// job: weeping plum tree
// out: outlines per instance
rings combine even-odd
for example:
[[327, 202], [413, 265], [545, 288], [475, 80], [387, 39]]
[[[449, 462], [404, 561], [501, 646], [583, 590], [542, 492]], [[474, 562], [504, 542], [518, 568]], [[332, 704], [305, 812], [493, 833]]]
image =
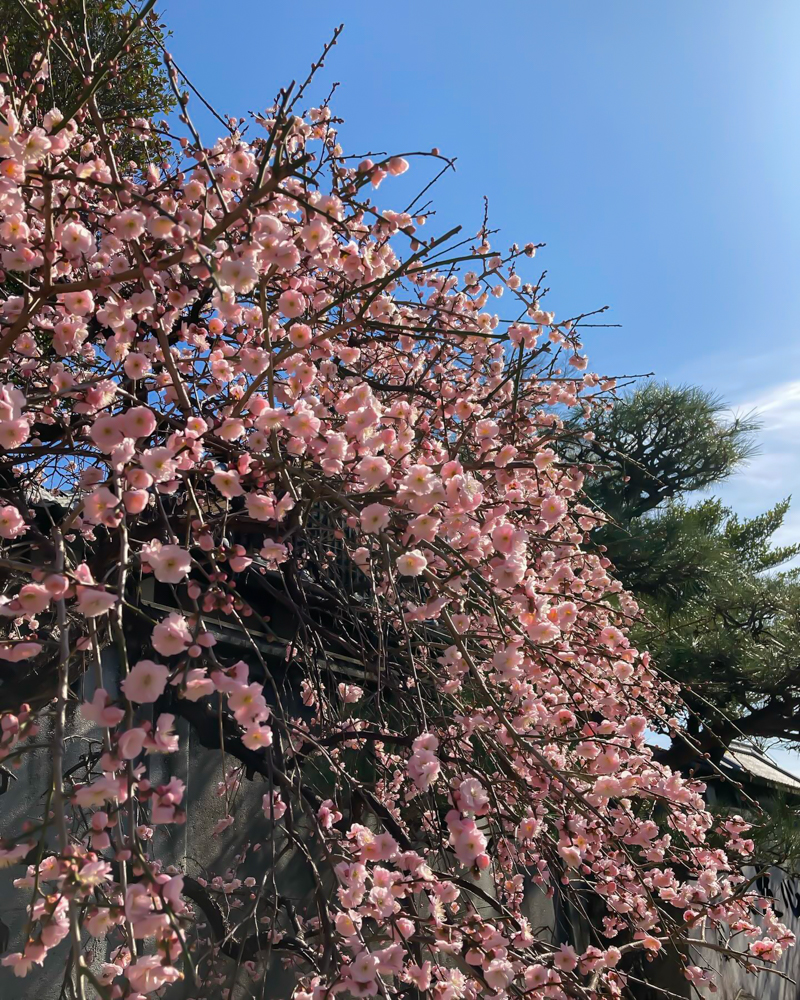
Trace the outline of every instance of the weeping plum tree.
[[[753, 971], [778, 958], [793, 939], [743, 873], [751, 844], [738, 817], [717, 826], [703, 804], [703, 786], [655, 760], [644, 739], [649, 722], [676, 725], [676, 690], [664, 684], [623, 628], [637, 606], [586, 542], [601, 518], [581, 493], [586, 470], [569, 460], [565, 410], [590, 413], [613, 393], [615, 381], [586, 373], [580, 317], [556, 322], [523, 272], [536, 247], [492, 248], [488, 232], [429, 234], [431, 216], [415, 202], [398, 211], [374, 204], [419, 154], [353, 161], [345, 157], [327, 104], [303, 110], [307, 87], [287, 92], [249, 127], [203, 146], [170, 66], [186, 133], [171, 158], [128, 169], [116, 153], [129, 134], [99, 110], [95, 84], [115, 69], [114, 49], [96, 63], [75, 103], [55, 111], [46, 104], [47, 63], [35, 56], [30, 76], [5, 80], [0, 98], [0, 447], [0, 515], [3, 639], [0, 649], [0, 753], [9, 772], [46, 739], [52, 770], [26, 821], [0, 830], [0, 865], [19, 867], [18, 886], [30, 895], [21, 945], [1, 962], [23, 977], [63, 940], [72, 949], [68, 970], [76, 996], [138, 998], [185, 977], [190, 996], [209, 998], [247, 973], [258, 996], [275, 961], [291, 970], [297, 1000], [330, 996], [541, 997], [620, 995], [632, 961], [674, 947], [691, 984], [710, 982], [706, 958], [716, 948]], [[242, 783], [258, 783], [258, 815], [246, 816], [234, 854], [201, 880], [167, 862], [170, 832], [185, 820], [185, 782], [151, 782], [150, 762], [178, 751], [184, 723], [225, 767], [217, 832], [232, 828], [254, 797], [235, 795]], [[593, 900], [599, 909], [588, 947], [569, 939], [558, 945], [524, 915], [529, 885]], [[289, 857], [306, 876], [309, 891], [288, 896], [277, 884], [276, 865]], [[65, 766], [64, 742], [79, 722], [86, 747], [80, 768]], [[106, 938], [106, 961], [87, 959], [91, 938]], [[219, 638], [220, 621], [239, 636], [238, 652]], [[107, 677], [109, 648], [122, 675], [118, 690]]]

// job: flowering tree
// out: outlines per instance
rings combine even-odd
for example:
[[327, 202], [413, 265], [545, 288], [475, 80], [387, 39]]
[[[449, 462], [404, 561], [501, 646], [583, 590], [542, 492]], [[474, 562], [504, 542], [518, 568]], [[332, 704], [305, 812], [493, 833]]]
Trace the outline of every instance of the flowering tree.
[[[699, 785], [656, 763], [644, 739], [649, 719], [677, 727], [675, 696], [626, 636], [624, 622], [637, 610], [589, 542], [600, 516], [580, 496], [585, 471], [559, 459], [568, 412], [605, 405], [616, 383], [584, 372], [579, 317], [558, 323], [519, 272], [536, 248], [493, 250], [488, 235], [426, 237], [427, 209], [378, 210], [368, 195], [408, 169], [410, 154], [352, 162], [343, 155], [327, 105], [300, 114], [305, 85], [254, 121], [258, 136], [245, 141], [235, 126], [211, 148], [202, 146], [171, 68], [187, 132], [171, 161], [129, 166], [114, 153], [128, 130], [147, 135], [149, 122], [102, 119], [94, 91], [115, 64], [94, 62], [77, 104], [63, 112], [41, 106], [48, 65], [40, 56], [26, 79], [4, 80], [0, 100], [0, 445], [0, 567], [4, 578], [0, 750], [7, 770], [19, 764], [52, 718], [52, 772], [45, 804], [20, 827], [0, 830], [0, 865], [17, 865], [30, 902], [24, 945], [1, 960], [22, 977], [64, 938], [72, 942], [71, 973], [78, 996], [139, 997], [186, 976], [194, 996], [207, 997], [244, 967], [261, 990], [267, 965], [282, 960], [294, 970], [296, 999], [331, 995], [451, 998], [620, 994], [633, 959], [676, 945], [691, 983], [707, 983], [702, 948], [719, 950], [755, 969], [792, 939], [741, 871], [750, 844], [737, 817], [715, 831]], [[238, 784], [261, 782], [268, 840], [240, 843], [235, 862], [257, 866], [258, 877], [219, 872], [211, 880], [165, 869], [165, 831], [185, 820], [184, 782], [151, 783], [151, 756], [176, 752], [178, 716], [224, 761], [222, 831], [232, 823]], [[592, 902], [593, 944], [553, 943], [524, 916], [530, 886]], [[92, 734], [81, 771], [64, 766], [64, 743], [75, 701]], [[291, 899], [276, 886], [276, 866], [294, 856], [311, 889]], [[211, 624], [236, 625], [246, 650], [231, 656]], [[107, 936], [108, 960], [98, 967], [83, 954], [89, 936]], [[114, 690], [100, 663], [104, 647], [115, 649], [122, 680]], [[139, 599], [149, 580], [166, 595], [160, 609]], [[262, 637], [282, 649], [280, 683]]]

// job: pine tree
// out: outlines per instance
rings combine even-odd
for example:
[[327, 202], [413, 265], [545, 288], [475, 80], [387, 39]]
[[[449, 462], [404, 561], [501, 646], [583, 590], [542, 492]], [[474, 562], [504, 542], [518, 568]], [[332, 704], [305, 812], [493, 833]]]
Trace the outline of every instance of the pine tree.
[[727, 419], [721, 399], [703, 389], [651, 383], [588, 423], [594, 439], [579, 446], [580, 458], [595, 463], [596, 471], [588, 487], [592, 500], [610, 516], [609, 524], [597, 535], [621, 580], [636, 596], [643, 613], [634, 630], [665, 674], [682, 683], [690, 744], [682, 739], [665, 755], [671, 763], [687, 767], [705, 752], [718, 761], [733, 741], [741, 736], [800, 743], [800, 570], [785, 567], [800, 551], [800, 545], [776, 546], [773, 541], [789, 510], [789, 498], [755, 518], [741, 519], [715, 497], [692, 498], [720, 484], [755, 452], [758, 422], [750, 416]]

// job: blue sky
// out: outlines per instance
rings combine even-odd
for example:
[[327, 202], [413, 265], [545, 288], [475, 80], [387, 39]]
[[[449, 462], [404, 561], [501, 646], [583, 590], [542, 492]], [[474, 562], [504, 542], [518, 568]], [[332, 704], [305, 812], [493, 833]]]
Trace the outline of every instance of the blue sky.
[[[612, 374], [655, 372], [660, 379], [701, 384], [718, 391], [734, 407], [762, 412], [761, 454], [721, 492], [742, 514], [753, 514], [794, 491], [798, 502], [783, 531], [783, 542], [800, 538], [800, 474], [796, 443], [800, 438], [800, 279], [800, 127], [800, 4], [795, 0], [517, 0], [380, 3], [307, 0], [278, 4], [257, 0], [165, 0], [159, 5], [174, 36], [168, 44], [179, 65], [220, 112], [245, 116], [269, 106], [279, 86], [303, 77], [338, 22], [346, 28], [318, 79], [316, 99], [340, 82], [332, 107], [345, 120], [341, 140], [349, 152], [425, 150], [437, 146], [458, 164], [436, 187], [437, 231], [458, 222], [471, 234], [480, 223], [484, 195], [489, 197], [490, 223], [503, 231], [498, 246], [531, 240], [548, 244], [533, 263], [548, 270], [549, 307], [564, 317], [608, 304], [607, 319], [623, 328], [598, 330], [586, 341], [593, 367]], [[397, 202], [387, 180], [380, 200], [397, 208], [408, 188], [396, 182]], [[193, 102], [192, 109], [209, 137], [215, 125]], [[428, 179], [428, 164], [419, 160], [412, 179]]]

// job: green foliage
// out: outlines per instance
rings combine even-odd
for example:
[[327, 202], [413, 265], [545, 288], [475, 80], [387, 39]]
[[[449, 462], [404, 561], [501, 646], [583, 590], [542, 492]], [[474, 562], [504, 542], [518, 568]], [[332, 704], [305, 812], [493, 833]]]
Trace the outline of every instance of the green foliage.
[[755, 820], [751, 835], [755, 845], [754, 855], [762, 865], [782, 865], [795, 874], [800, 873], [800, 810], [796, 796], [787, 796], [785, 792], [780, 792], [764, 807], [766, 816]]
[[[754, 453], [757, 422], [752, 417], [727, 419], [720, 399], [702, 389], [651, 384], [622, 400], [614, 409], [591, 419], [595, 440], [577, 447], [575, 457], [595, 463], [596, 472], [587, 486], [591, 497], [612, 519], [598, 536], [624, 585], [635, 594], [644, 614], [634, 626], [635, 639], [651, 650], [661, 670], [684, 685], [690, 728], [700, 750], [719, 759], [731, 741], [741, 735], [800, 742], [800, 571], [784, 568], [800, 551], [800, 545], [775, 546], [773, 540], [789, 509], [788, 498], [755, 518], [739, 518], [717, 498], [707, 497], [693, 502], [691, 495], [723, 481]], [[676, 749], [675, 763], [690, 764], [689, 760]]]
[[[50, 63], [50, 76], [41, 105], [45, 111], [54, 105], [63, 111], [72, 107], [88, 76], [113, 50], [134, 16], [135, 8], [124, 0], [47, 0], [44, 17], [33, 0], [0, 0], [0, 23], [6, 36], [5, 71], [18, 77], [26, 73], [36, 53], [46, 53]], [[135, 119], [167, 115], [175, 103], [163, 63], [164, 28], [155, 12], [150, 12], [117, 59], [112, 78], [97, 91], [98, 109], [104, 120], [120, 124]], [[146, 150], [142, 139], [128, 135], [117, 146], [118, 157], [126, 164], [129, 159], [141, 164], [145, 156], [164, 155], [170, 147], [150, 138]], [[51, 18], [57, 30], [51, 31], [45, 17]]]
[[591, 490], [598, 503], [611, 515], [628, 521], [686, 493], [704, 489], [726, 478], [755, 451], [753, 435], [759, 424], [751, 417], [736, 417], [731, 420], [724, 420], [725, 406], [716, 395], [698, 387], [674, 386], [651, 381], [608, 411], [592, 415], [586, 428], [595, 434], [595, 441], [581, 445], [580, 458], [597, 466]]
[[675, 503], [660, 515], [633, 527], [638, 543], [637, 564], [631, 578], [647, 621], [638, 628], [663, 670], [690, 687], [686, 700], [725, 740], [736, 735], [734, 725], [725, 723], [725, 716], [737, 721], [749, 735], [800, 739], [800, 718], [795, 718], [800, 692], [800, 594], [796, 571], [775, 572], [776, 565], [800, 551], [798, 545], [770, 551], [763, 525], [768, 523], [770, 536], [781, 525], [787, 504], [783, 502], [760, 517], [755, 525], [734, 518], [718, 501], [709, 501], [690, 507]]

